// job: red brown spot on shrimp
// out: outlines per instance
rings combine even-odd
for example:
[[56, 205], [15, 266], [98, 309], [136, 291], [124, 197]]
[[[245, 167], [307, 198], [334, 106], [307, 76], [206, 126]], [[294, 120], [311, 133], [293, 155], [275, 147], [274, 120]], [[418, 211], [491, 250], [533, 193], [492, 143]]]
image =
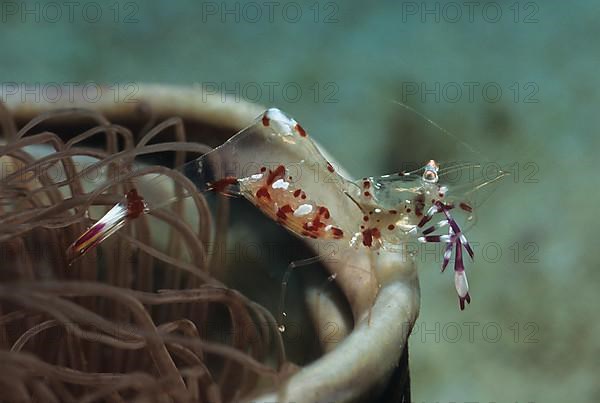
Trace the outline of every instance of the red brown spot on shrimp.
[[363, 215], [363, 219], [365, 222], [369, 221], [369, 218], [366, 214], [364, 217]]
[[237, 178], [236, 178], [232, 176], [228, 176], [224, 178], [223, 178], [211, 183], [208, 183], [208, 189], [216, 192], [223, 193], [226, 189], [229, 186], [237, 183]]
[[327, 208], [323, 206], [319, 206], [321, 207], [317, 207], [317, 212], [316, 216], [312, 219], [303, 224], [302, 228], [313, 234], [326, 227], [326, 223], [322, 222], [322, 217], [326, 219], [330, 218], [330, 214]]
[[298, 197], [301, 193], [301, 189], [298, 189], [294, 191], [293, 194], [294, 197]]
[[369, 228], [363, 231], [362, 230], [363, 240], [363, 245], [370, 247], [371, 247], [373, 242], [373, 238], [378, 239], [382, 236], [378, 228]]
[[260, 172], [262, 173], [266, 172], [267, 168], [263, 166], [262, 168], [261, 166]]
[[333, 227], [332, 226], [331, 231], [335, 239], [339, 239], [343, 238], [343, 231], [339, 228], [335, 227]]
[[389, 210], [389, 213], [393, 215], [397, 214], [397, 211], [395, 210]]
[[318, 214], [323, 216], [325, 219], [329, 219], [330, 217], [330, 213], [328, 209], [326, 207], [322, 206], [320, 208], [319, 206]]
[[325, 227], [325, 224], [321, 222], [317, 215], [317, 217], [314, 220], [304, 223], [302, 227], [304, 230], [308, 231], [313, 234], [319, 233], [317, 232], [324, 227]]
[[256, 192], [256, 196], [258, 200], [259, 199], [262, 197], [267, 198], [265, 199], [271, 200], [271, 197], [267, 187], [263, 186]]
[[126, 193], [127, 207], [127, 217], [133, 219], [139, 217], [144, 211], [146, 207], [146, 203], [142, 197], [138, 195], [136, 189], [132, 189]]
[[325, 227], [327, 225], [321, 221], [321, 217], [322, 216], [318, 215], [313, 219], [312, 223], [312, 227], [316, 230], [318, 230]]
[[263, 126], [268, 127], [270, 122], [270, 120], [267, 116], [266, 113], [265, 113], [262, 118], [262, 122]]
[[470, 213], [471, 212], [473, 211], [472, 207], [468, 204], [463, 202], [462, 201], [459, 205], [460, 208], [465, 211]]
[[335, 170], [333, 166], [328, 162], [327, 163], [327, 167], [328, 171], [332, 173], [336, 171]]
[[305, 193], [303, 192], [302, 191], [301, 199], [306, 199], [307, 197]]
[[367, 229], [362, 232], [363, 239], [362, 240], [364, 246], [370, 247], [372, 246], [372, 242], [373, 238], [372, 235], [372, 231], [371, 229]]
[[395, 229], [395, 225], [391, 224], [390, 225], [389, 224], [387, 228], [389, 228], [387, 229], [391, 231]]
[[363, 185], [364, 189], [369, 189], [371, 184], [370, 181], [366, 180], [364, 180]]
[[371, 195], [369, 191], [365, 191], [364, 194], [364, 196], [368, 197], [372, 196]]
[[301, 137], [306, 137], [307, 135], [306, 131], [304, 129], [301, 125], [297, 123], [295, 126], [295, 128], [298, 132]]
[[289, 204], [287, 204], [278, 209], [278, 210], [276, 214], [279, 219], [286, 220], [287, 218], [287, 214], [293, 213], [294, 210], [292, 208]]
[[276, 180], [283, 179], [285, 176], [285, 168], [283, 165], [279, 165], [274, 171], [270, 171], [266, 181], [267, 185], [272, 185]]
[[414, 200], [415, 205], [414, 206], [415, 210], [415, 214], [418, 218], [419, 217], [423, 215], [423, 210], [425, 206], [425, 200], [423, 195], [418, 195]]

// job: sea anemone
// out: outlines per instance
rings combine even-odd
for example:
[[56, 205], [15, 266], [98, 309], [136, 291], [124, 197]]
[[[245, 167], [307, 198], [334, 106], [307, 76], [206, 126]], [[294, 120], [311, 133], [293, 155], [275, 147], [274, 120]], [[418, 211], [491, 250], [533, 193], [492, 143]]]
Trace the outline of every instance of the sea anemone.
[[[134, 169], [136, 157], [149, 153], [174, 152], [173, 165], [181, 164], [190, 154], [207, 152], [208, 146], [187, 142], [185, 130], [180, 119], [174, 118], [134, 135], [128, 128], [112, 124], [98, 112], [80, 109], [59, 110], [42, 114], [19, 129], [3, 105], [0, 115], [3, 135], [0, 222], [0, 250], [3, 256], [0, 274], [0, 349], [2, 397], [10, 401], [86, 402], [99, 401], [232, 401], [256, 392], [258, 386], [271, 389], [284, 378], [285, 357], [281, 338], [272, 315], [264, 308], [219, 281], [211, 272], [218, 264], [207, 251], [207, 246], [226, 233], [227, 199], [217, 199], [219, 214], [213, 218], [203, 194], [195, 193], [191, 201], [198, 218], [196, 226], [185, 221], [181, 201], [142, 217], [80, 259], [71, 262], [66, 250], [74, 238], [93, 222], [91, 218], [115, 203], [139, 180], [157, 174], [169, 178], [174, 194], [194, 187], [180, 172], [157, 164], [148, 164]], [[78, 134], [55, 133], [45, 130], [58, 118], [75, 122], [83, 130]], [[157, 136], [171, 130], [176, 141], [148, 144]], [[152, 231], [162, 223], [166, 228], [160, 243], [153, 239]], [[218, 323], [221, 331], [216, 333], [207, 323]]]

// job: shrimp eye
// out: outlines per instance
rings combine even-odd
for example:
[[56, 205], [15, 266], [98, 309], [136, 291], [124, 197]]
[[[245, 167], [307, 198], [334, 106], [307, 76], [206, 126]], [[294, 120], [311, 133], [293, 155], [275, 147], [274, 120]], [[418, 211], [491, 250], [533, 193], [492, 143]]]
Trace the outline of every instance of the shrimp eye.
[[430, 160], [425, 167], [424, 172], [422, 178], [425, 181], [431, 183], [436, 183], [438, 180], [438, 173], [439, 167], [437, 163], [433, 160]]

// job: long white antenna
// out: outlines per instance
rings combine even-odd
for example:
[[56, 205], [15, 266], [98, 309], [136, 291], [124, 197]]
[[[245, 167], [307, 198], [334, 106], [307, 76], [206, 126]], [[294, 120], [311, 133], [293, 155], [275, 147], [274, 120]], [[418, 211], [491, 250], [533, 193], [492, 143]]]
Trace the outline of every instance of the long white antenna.
[[446, 135], [450, 137], [466, 147], [472, 152], [479, 155], [484, 158], [485, 157], [480, 151], [475, 149], [469, 144], [462, 140], [452, 133], [442, 127], [431, 119], [427, 117], [412, 107], [406, 104], [396, 100], [391, 99], [391, 102], [404, 108], [415, 114]]

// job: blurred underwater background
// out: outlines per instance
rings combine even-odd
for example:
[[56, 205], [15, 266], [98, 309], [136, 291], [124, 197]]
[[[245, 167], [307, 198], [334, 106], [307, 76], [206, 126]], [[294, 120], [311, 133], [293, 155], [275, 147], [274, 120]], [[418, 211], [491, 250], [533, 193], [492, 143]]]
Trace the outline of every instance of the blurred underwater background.
[[[597, 319], [599, 279], [594, 210], [599, 194], [596, 160], [600, 146], [598, 106], [600, 102], [600, 5], [593, 1], [494, 1], [490, 2], [382, 1], [372, 3], [353, 1], [236, 2], [232, 1], [109, 1], [83, 2], [72, 11], [62, 2], [2, 2], [0, 29], [2, 95], [16, 88], [93, 83], [109, 85], [113, 91], [130, 91], [134, 98], [137, 83], [162, 83], [186, 86], [280, 108], [296, 118], [354, 178], [397, 172], [416, 162], [470, 160], [503, 167], [512, 174], [487, 195], [468, 238], [475, 243], [476, 260], [468, 266], [473, 301], [464, 312], [458, 309], [449, 271], [439, 275], [440, 253], [420, 253], [421, 312], [410, 340], [412, 392], [414, 402], [599, 402], [600, 325]], [[25, 101], [34, 103], [39, 87]], [[442, 130], [418, 115], [433, 120]]]

